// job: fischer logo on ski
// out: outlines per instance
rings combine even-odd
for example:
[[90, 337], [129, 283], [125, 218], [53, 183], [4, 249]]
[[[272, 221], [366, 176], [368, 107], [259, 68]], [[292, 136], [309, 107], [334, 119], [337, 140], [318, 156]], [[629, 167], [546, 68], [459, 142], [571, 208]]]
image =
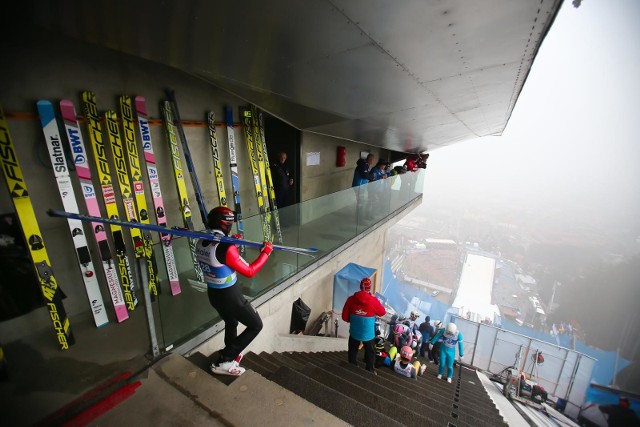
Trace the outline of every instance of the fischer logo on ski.
[[[127, 150], [128, 170], [133, 180], [133, 188], [135, 196], [136, 216], [141, 223], [150, 223], [142, 178], [142, 172], [138, 153], [132, 104], [130, 96], [122, 96], [120, 99], [120, 106], [122, 114], [125, 146]], [[153, 244], [151, 236], [147, 231], [142, 234], [142, 250], [145, 258], [149, 293], [152, 300], [156, 297], [159, 292], [158, 279], [156, 272], [155, 259], [153, 252]]]
[[[89, 131], [89, 136], [93, 147], [94, 159], [97, 167], [99, 180], [100, 181], [107, 214], [109, 217], [118, 218], [119, 214], [112, 185], [111, 177], [104, 144], [102, 137], [102, 128], [99, 119], [95, 96], [92, 92], [86, 91], [83, 94], [83, 105]], [[114, 241], [118, 263], [118, 270], [125, 300], [128, 309], [133, 311], [138, 303], [130, 264], [126, 252], [126, 245], [121, 227], [112, 224], [111, 229]]]
[[33, 264], [36, 271], [42, 294], [45, 299], [49, 314], [60, 348], [64, 350], [68, 349], [75, 341], [66, 312], [62, 303], [61, 293], [50, 265], [50, 261], [39, 228], [33, 207], [12, 140], [3, 110], [0, 105], [0, 161], [9, 191], [19, 219], [24, 237], [27, 242]]
[[[244, 231], [240, 192], [240, 186], [238, 174], [237, 157], [233, 119], [233, 109], [228, 105], [225, 109], [225, 118], [227, 129], [227, 137], [229, 152], [229, 162], [234, 199], [234, 208], [237, 220], [236, 223], [237, 231], [240, 236], [244, 236]], [[240, 251], [244, 256], [244, 247], [240, 246]]]

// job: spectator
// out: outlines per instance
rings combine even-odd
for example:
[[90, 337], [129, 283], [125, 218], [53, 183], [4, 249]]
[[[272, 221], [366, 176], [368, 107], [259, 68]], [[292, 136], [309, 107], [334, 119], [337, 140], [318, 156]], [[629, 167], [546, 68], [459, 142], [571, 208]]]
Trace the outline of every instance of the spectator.
[[374, 160], [375, 156], [369, 153], [365, 160], [361, 158], [357, 160], [352, 183], [352, 187], [357, 187], [368, 183], [369, 181], [370, 170]]
[[453, 368], [456, 352], [456, 343], [459, 348], [459, 355], [460, 361], [464, 356], [463, 338], [461, 333], [457, 330], [457, 326], [453, 323], [448, 323], [446, 329], [442, 329], [432, 338], [431, 343], [433, 344], [439, 340], [442, 336], [442, 343], [440, 349], [440, 359], [438, 379], [442, 379], [446, 365], [447, 371], [447, 382], [451, 383], [453, 375]]
[[430, 316], [426, 316], [425, 321], [419, 325], [418, 330], [422, 333], [423, 339], [422, 345], [419, 350], [420, 357], [425, 357], [425, 353], [427, 355], [427, 359], [431, 362], [433, 362], [433, 356], [429, 348], [429, 343], [430, 339], [434, 336], [435, 332], [434, 328], [430, 323]]
[[417, 380], [418, 375], [423, 375], [426, 369], [426, 365], [421, 366], [420, 362], [416, 360], [412, 362], [413, 356], [413, 350], [408, 346], [404, 346], [400, 351], [399, 357], [397, 357], [393, 365], [393, 368], [395, 372], [406, 377], [415, 379]]
[[410, 156], [406, 159], [405, 164], [407, 171], [412, 172], [413, 172], [417, 171], [418, 167], [417, 166], [417, 162], [420, 157], [419, 155], [413, 155], [411, 156]]
[[636, 427], [640, 426], [640, 421], [634, 411], [630, 407], [630, 403], [627, 397], [620, 396], [618, 405], [605, 405], [599, 407], [600, 411], [608, 415], [608, 426], [613, 427]]
[[273, 183], [276, 196], [276, 204], [278, 208], [287, 207], [290, 203], [290, 195], [294, 182], [293, 175], [290, 171], [287, 162], [287, 156], [286, 152], [280, 152], [278, 156], [278, 160], [271, 165], [273, 172]]
[[421, 168], [426, 169], [426, 162], [429, 156], [428, 152], [427, 154], [416, 154], [408, 157], [405, 162], [405, 165], [408, 171], [414, 172]]
[[367, 214], [365, 204], [366, 187], [364, 185], [369, 183], [370, 170], [374, 160], [374, 154], [370, 154], [364, 159], [358, 159], [354, 173], [352, 184], [356, 194], [356, 222], [361, 221], [365, 216]]
[[368, 187], [368, 195], [369, 195], [367, 212], [371, 217], [374, 211], [380, 209], [381, 203], [385, 195], [385, 186], [383, 182], [377, 182], [386, 179], [386, 174], [384, 170], [385, 161], [381, 160], [370, 170], [369, 179], [371, 183]]
[[350, 334], [348, 342], [348, 360], [350, 364], [358, 365], [356, 359], [359, 346], [361, 342], [364, 346], [366, 370], [373, 372], [375, 359], [374, 346], [373, 342], [375, 337], [374, 332], [375, 316], [384, 316], [386, 311], [377, 298], [371, 295], [372, 284], [370, 278], [363, 278], [360, 284], [360, 291], [355, 293], [347, 299], [344, 305], [342, 313], [342, 319], [346, 322], [350, 323]]
[[369, 181], [371, 182], [381, 180], [386, 178], [386, 174], [385, 169], [386, 162], [382, 160], [379, 160], [377, 164], [371, 170], [369, 176]]

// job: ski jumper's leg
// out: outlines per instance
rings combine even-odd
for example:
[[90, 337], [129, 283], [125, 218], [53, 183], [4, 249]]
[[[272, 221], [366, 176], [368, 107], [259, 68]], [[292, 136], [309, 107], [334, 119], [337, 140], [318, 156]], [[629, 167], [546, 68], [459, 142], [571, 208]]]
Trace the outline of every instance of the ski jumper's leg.
[[443, 346], [443, 348], [446, 348], [446, 361], [448, 379], [453, 377], [453, 367], [455, 356], [456, 349], [454, 348], [447, 348]]
[[440, 346], [439, 367], [439, 373], [440, 375], [444, 375], [445, 370], [445, 366], [447, 359], [446, 360], [447, 355], [446, 346], [442, 345]]

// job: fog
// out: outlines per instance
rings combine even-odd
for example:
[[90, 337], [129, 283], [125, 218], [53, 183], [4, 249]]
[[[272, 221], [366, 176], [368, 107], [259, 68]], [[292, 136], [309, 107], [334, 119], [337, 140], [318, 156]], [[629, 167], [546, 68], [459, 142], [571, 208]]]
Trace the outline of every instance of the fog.
[[[563, 282], [557, 296], [558, 306], [550, 321], [578, 320], [584, 329], [587, 343], [615, 351], [624, 337], [635, 343], [640, 326], [637, 305], [640, 300], [640, 260], [640, 140], [640, 3], [636, 0], [585, 0], [578, 9], [567, 0], [541, 47], [503, 135], [476, 139], [436, 150], [431, 153], [426, 171], [423, 204], [410, 215], [439, 223], [430, 232], [433, 237], [483, 240], [479, 243], [507, 255], [523, 255], [522, 264], [539, 280], [541, 301], [549, 301], [553, 282]], [[620, 351], [627, 359], [640, 359], [638, 345], [627, 346]], [[508, 224], [506, 236], [495, 236], [497, 228], [490, 224]], [[463, 221], [475, 221], [475, 225], [460, 232]], [[458, 225], [439, 226], [445, 217]], [[628, 387], [640, 388], [640, 382]]]
[[434, 151], [430, 156], [425, 185], [426, 197], [452, 196], [464, 203], [502, 203], [506, 207], [517, 205], [539, 213], [547, 219], [561, 221], [571, 218], [587, 224], [624, 228], [632, 227], [637, 234], [637, 221], [640, 216], [640, 144], [638, 140], [640, 121], [640, 2], [632, 0], [596, 1], [587, 0], [577, 9], [567, 0], [543, 43], [503, 135], [472, 140]]

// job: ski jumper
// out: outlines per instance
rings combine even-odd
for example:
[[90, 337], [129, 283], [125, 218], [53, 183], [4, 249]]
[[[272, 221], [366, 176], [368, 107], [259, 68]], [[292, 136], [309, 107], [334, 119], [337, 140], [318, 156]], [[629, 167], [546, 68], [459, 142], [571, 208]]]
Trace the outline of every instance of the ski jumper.
[[446, 364], [448, 378], [453, 378], [453, 368], [456, 352], [456, 344], [458, 345], [460, 357], [464, 357], [463, 337], [459, 331], [452, 335], [446, 332], [445, 328], [441, 328], [432, 339], [431, 342], [433, 344], [437, 343], [440, 338], [442, 338], [440, 349], [439, 372], [440, 376], [444, 374]]
[[[220, 362], [233, 361], [251, 342], [259, 333], [263, 326], [260, 316], [243, 295], [241, 287], [237, 285], [237, 272], [247, 277], [252, 277], [260, 271], [267, 261], [269, 252], [263, 250], [258, 257], [252, 264], [248, 264], [240, 255], [236, 246], [229, 244], [199, 240], [196, 247], [196, 255], [207, 285], [208, 298], [211, 305], [219, 314], [225, 323], [224, 349], [220, 351]], [[241, 334], [237, 335], [238, 322], [247, 327]], [[211, 230], [212, 234], [225, 235], [221, 230]]]
[[394, 362], [393, 368], [395, 372], [406, 377], [416, 379], [417, 381], [417, 375], [419, 368], [413, 364], [402, 360], [398, 360]]

